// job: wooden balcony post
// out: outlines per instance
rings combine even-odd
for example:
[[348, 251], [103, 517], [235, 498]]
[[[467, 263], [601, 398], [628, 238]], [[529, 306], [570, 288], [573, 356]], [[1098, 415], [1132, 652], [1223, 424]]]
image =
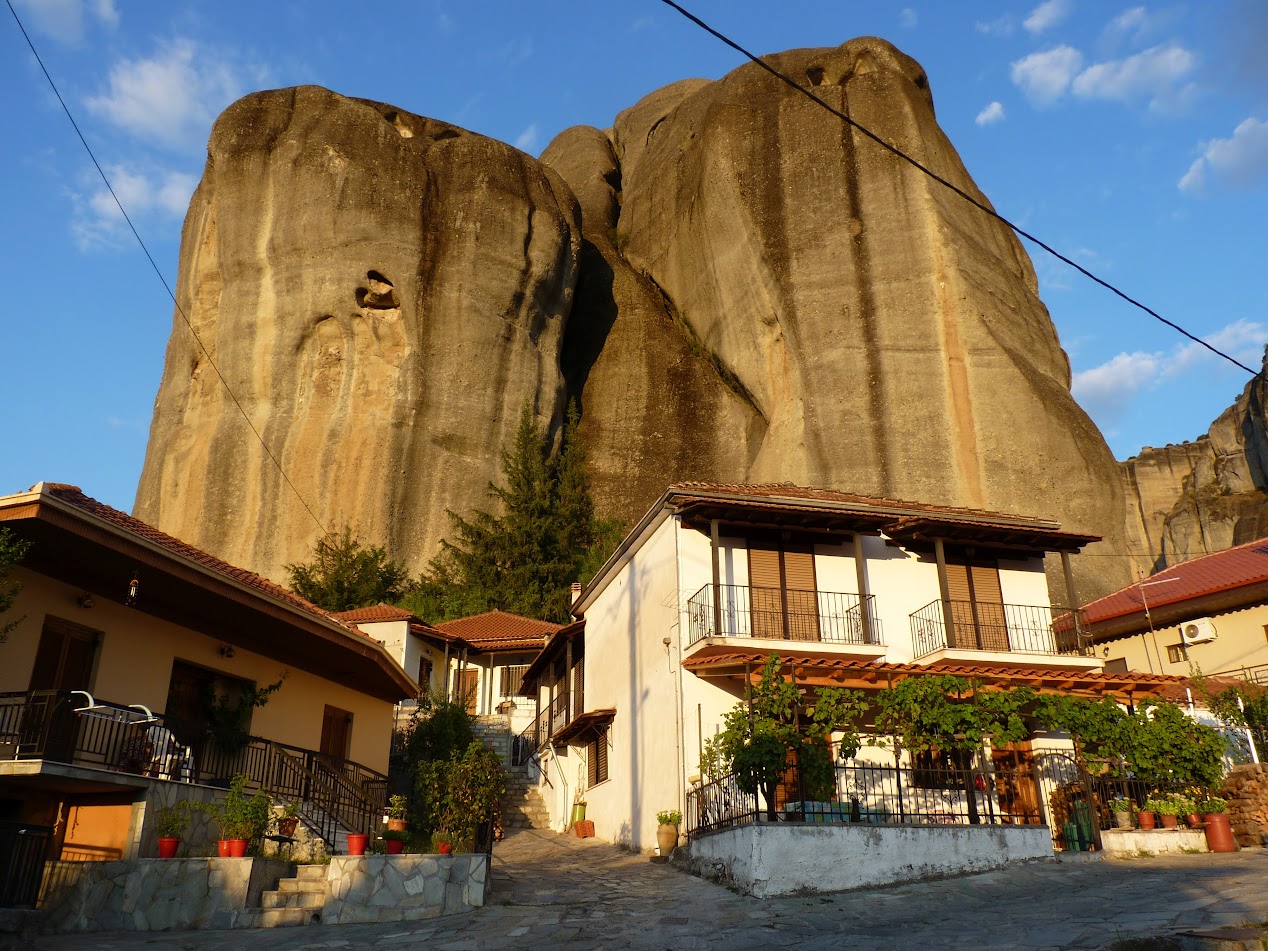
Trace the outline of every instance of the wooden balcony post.
[[1083, 648], [1083, 637], [1080, 625], [1079, 609], [1069, 554], [1066, 550], [1060, 553], [1067, 594], [1067, 605], [1071, 613], [1075, 649], [1081, 652]]
[[712, 636], [721, 636], [720, 569], [720, 543], [719, 524], [717, 519], [710, 519], [710, 526], [712, 574], [712, 605], [713, 625]]
[[944, 623], [944, 647], [950, 647], [954, 637], [953, 616], [953, 610], [950, 598], [944, 542], [941, 538], [935, 538], [934, 542], [940, 598]]
[[875, 643], [873, 635], [873, 625], [868, 598], [868, 594], [863, 549], [863, 537], [861, 533], [854, 531], [853, 536], [854, 559], [856, 570], [856, 578], [862, 624], [863, 642], [867, 644]]
[[573, 665], [572, 660], [572, 640], [570, 637], [565, 644], [565, 663], [563, 689], [565, 698], [564, 704], [565, 710], [565, 723], [571, 722], [572, 690]]

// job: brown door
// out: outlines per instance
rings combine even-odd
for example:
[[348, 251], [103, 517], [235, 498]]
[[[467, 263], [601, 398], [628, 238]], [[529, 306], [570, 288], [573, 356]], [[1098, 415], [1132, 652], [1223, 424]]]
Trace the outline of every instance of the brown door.
[[89, 690], [95, 654], [100, 632], [54, 617], [46, 617], [29, 682], [29, 690]]
[[992, 750], [992, 761], [995, 772], [995, 786], [1002, 820], [1008, 823], [1034, 825], [1042, 822], [1034, 757], [1030, 741], [1023, 741], [1004, 748]]
[[477, 714], [478, 704], [479, 670], [469, 667], [460, 671], [454, 671], [454, 701], [463, 704], [469, 714], [473, 715]]
[[752, 636], [757, 637], [806, 641], [818, 641], [820, 636], [813, 552], [809, 549], [764, 546], [751, 543], [749, 549], [749, 575]]
[[982, 560], [974, 561], [966, 559], [963, 563], [947, 563], [948, 592], [951, 600], [952, 630], [948, 632], [947, 646], [974, 649], [1004, 651], [1010, 650], [1004, 611], [998, 565], [994, 560]]
[[324, 755], [340, 759], [346, 759], [348, 755], [353, 714], [349, 712], [326, 704], [324, 709], [320, 748], [320, 752]]

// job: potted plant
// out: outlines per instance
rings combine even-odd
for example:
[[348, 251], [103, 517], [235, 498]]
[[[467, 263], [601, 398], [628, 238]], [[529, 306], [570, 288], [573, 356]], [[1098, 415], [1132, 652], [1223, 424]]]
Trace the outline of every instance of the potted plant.
[[157, 816], [156, 829], [158, 836], [158, 848], [159, 858], [164, 859], [174, 858], [181, 842], [181, 838], [187, 825], [187, 805], [185, 801], [179, 801], [172, 806], [160, 809]]
[[1197, 809], [1196, 799], [1190, 794], [1179, 794], [1174, 797], [1179, 810], [1178, 814], [1184, 817], [1188, 828], [1195, 829], [1201, 824], [1201, 819]]
[[204, 803], [198, 807], [210, 816], [219, 829], [218, 849], [220, 857], [245, 857], [250, 841], [259, 839], [268, 829], [272, 816], [272, 800], [262, 789], [251, 796], [246, 796], [245, 787], [249, 777], [238, 773], [232, 778], [226, 798], [220, 803]]
[[1148, 831], [1155, 829], [1155, 818], [1159, 810], [1160, 800], [1151, 797], [1146, 799], [1137, 815], [1138, 825], [1141, 830]]
[[452, 840], [449, 834], [442, 830], [437, 832], [433, 837], [433, 844], [439, 855], [448, 855], [452, 854]]
[[1177, 829], [1179, 816], [1183, 807], [1178, 798], [1174, 796], [1168, 795], [1157, 800], [1155, 811], [1161, 816], [1163, 829]]
[[297, 828], [299, 820], [299, 806], [294, 803], [287, 803], [282, 809], [276, 820], [277, 832], [279, 836], [293, 837]]
[[405, 830], [389, 829], [383, 833], [382, 838], [386, 845], [386, 850], [387, 854], [392, 855], [403, 853], [406, 839], [408, 834]]
[[1208, 847], [1213, 852], [1235, 852], [1239, 849], [1232, 834], [1229, 818], [1227, 814], [1227, 800], [1213, 796], [1197, 803], [1197, 808], [1202, 815]]
[[1117, 829], [1127, 830], [1132, 828], [1132, 819], [1133, 803], [1130, 799], [1120, 796], [1112, 800], [1109, 804], [1110, 810], [1114, 817], [1115, 825]]
[[397, 832], [404, 832], [408, 827], [408, 799], [401, 795], [394, 795], [389, 798], [387, 813], [388, 818], [387, 827], [388, 831]]
[[660, 855], [667, 858], [677, 845], [679, 836], [679, 826], [682, 820], [682, 813], [677, 810], [658, 811], [657, 818], [658, 825], [657, 834], [657, 839]]

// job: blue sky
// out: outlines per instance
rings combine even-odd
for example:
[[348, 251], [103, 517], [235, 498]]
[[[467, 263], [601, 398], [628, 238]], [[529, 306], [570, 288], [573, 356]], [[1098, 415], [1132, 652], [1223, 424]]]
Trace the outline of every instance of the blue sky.
[[[691, 9], [757, 52], [835, 44], [865, 33], [886, 37], [926, 66], [941, 124], [995, 208], [1169, 317], [1257, 368], [1268, 333], [1263, 224], [1268, 212], [1268, 4], [1252, 0], [1149, 4], [1061, 0], [977, 3], [696, 0]], [[741, 59], [656, 0], [383, 3], [100, 0], [12, 0], [168, 281], [174, 282], [182, 217], [201, 170], [210, 123], [231, 100], [254, 89], [313, 83], [453, 122], [538, 154], [557, 132], [576, 123], [607, 127], [616, 113], [660, 85], [689, 76], [719, 77]], [[6, 291], [0, 384], [8, 431], [0, 461], [0, 492], [18, 491], [41, 479], [73, 482], [108, 503], [130, 510], [172, 319], [172, 303], [109, 202], [6, 9], [0, 31], [1, 171], [0, 278]], [[1165, 327], [1029, 247], [1075, 375], [1075, 392], [1118, 455], [1198, 436], [1241, 390], [1247, 375], [1204, 354]]]

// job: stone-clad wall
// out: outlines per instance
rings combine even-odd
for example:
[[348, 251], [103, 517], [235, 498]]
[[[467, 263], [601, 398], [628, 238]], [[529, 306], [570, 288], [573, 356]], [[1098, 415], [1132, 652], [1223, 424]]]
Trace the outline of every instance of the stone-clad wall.
[[242, 927], [254, 924], [263, 890], [275, 888], [278, 879], [294, 872], [292, 864], [274, 860], [205, 858], [164, 860], [152, 859], [115, 862], [48, 862], [41, 902], [41, 929], [48, 931], [153, 931]]
[[416, 920], [470, 911], [484, 904], [487, 861], [485, 855], [465, 854], [446, 856], [427, 854], [404, 854], [393, 856], [379, 855], [362, 857], [336, 856], [332, 858], [327, 877], [327, 895], [321, 921], [325, 924], [381, 922]]
[[[222, 801], [227, 794], [227, 790], [203, 785], [160, 781], [151, 781], [146, 795], [143, 816], [138, 829], [134, 826], [133, 858], [153, 858], [157, 856], [157, 823], [160, 810], [181, 801], [197, 804]], [[191, 807], [186, 814], [187, 825], [178, 856], [211, 856], [215, 854], [218, 831], [211, 818], [200, 810]]]
[[1232, 832], [1239, 845], [1255, 847], [1268, 845], [1268, 768], [1261, 764], [1246, 764], [1233, 767], [1221, 795], [1228, 799], [1228, 812]]

